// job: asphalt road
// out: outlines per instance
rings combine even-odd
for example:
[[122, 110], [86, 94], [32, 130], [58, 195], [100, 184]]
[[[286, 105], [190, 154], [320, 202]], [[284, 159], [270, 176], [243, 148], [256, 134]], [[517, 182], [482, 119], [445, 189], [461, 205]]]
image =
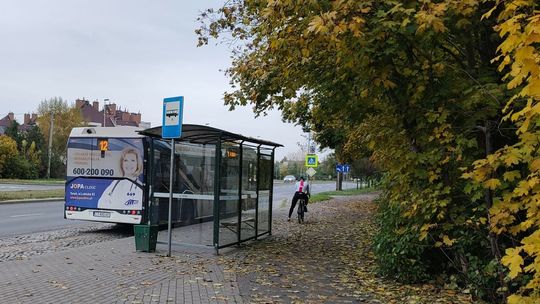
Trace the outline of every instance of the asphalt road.
[[[289, 203], [292, 198], [294, 193], [294, 189], [295, 183], [285, 184], [281, 182], [275, 182], [274, 185], [273, 199], [274, 207], [275, 209], [281, 203], [285, 200]], [[310, 185], [312, 194], [329, 191], [334, 191], [336, 186], [336, 182], [321, 182]], [[344, 182], [342, 186], [343, 189], [348, 189], [355, 188], [356, 184], [352, 182]]]
[[[63, 201], [54, 201], [52, 202], [40, 202], [12, 204], [0, 204], [0, 237], [31, 233], [48, 231], [72, 227], [80, 227], [84, 225], [96, 225], [92, 222], [68, 220], [63, 219]], [[294, 190], [294, 184], [284, 184], [281, 182], [274, 183], [274, 209], [281, 208], [288, 205], [292, 197]], [[335, 183], [328, 182], [326, 183], [312, 185], [311, 193], [313, 194], [321, 192], [335, 190]], [[352, 188], [356, 186], [354, 183], [346, 183], [343, 188]]]
[[64, 201], [54, 201], [52, 202], [42, 202], [11, 204], [0, 204], [0, 237], [22, 234], [40, 232], [72, 227], [91, 224], [90, 222], [74, 221], [68, 221], [63, 218], [63, 213]]

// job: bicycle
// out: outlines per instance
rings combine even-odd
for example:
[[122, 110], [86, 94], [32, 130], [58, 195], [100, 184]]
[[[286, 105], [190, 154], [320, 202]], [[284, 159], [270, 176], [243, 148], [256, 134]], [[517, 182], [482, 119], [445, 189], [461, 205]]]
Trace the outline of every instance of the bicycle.
[[298, 217], [298, 221], [299, 223], [303, 223], [304, 221], [304, 217], [306, 209], [307, 202], [307, 198], [305, 197], [303, 197], [298, 199], [298, 207], [297, 211]]

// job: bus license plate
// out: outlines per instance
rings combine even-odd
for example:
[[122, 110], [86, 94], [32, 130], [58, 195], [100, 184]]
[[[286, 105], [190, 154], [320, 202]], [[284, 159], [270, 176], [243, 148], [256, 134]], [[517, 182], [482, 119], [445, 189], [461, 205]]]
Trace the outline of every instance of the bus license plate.
[[104, 212], [98, 211], [94, 211], [93, 214], [96, 217], [110, 218], [111, 214], [110, 212]]

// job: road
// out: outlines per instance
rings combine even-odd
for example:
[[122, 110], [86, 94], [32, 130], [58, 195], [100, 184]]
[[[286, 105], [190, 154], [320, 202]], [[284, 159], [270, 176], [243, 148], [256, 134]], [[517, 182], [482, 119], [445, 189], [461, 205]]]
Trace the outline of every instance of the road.
[[[294, 183], [286, 184], [281, 183], [283, 182], [275, 182], [274, 187], [273, 198], [274, 208], [278, 207], [285, 199], [288, 203], [291, 200], [294, 193]], [[336, 186], [336, 182], [322, 182], [311, 185], [311, 194], [329, 191], [334, 191]], [[352, 182], [344, 182], [342, 186], [343, 189], [348, 189], [355, 188], [356, 184]]]
[[[63, 201], [55, 201], [51, 202], [42, 202], [11, 204], [0, 204], [0, 237], [48, 231], [74, 227], [81, 227], [85, 225], [96, 225], [92, 222], [67, 220], [63, 219]], [[292, 197], [294, 189], [294, 184], [283, 184], [283, 182], [276, 182], [274, 185], [274, 209], [286, 206], [288, 206], [289, 202]], [[312, 185], [312, 194], [327, 191], [335, 190], [335, 183], [327, 182], [329, 183], [316, 184]], [[354, 183], [349, 183], [343, 188], [352, 188]]]
[[14, 204], [0, 204], [0, 233], [0, 237], [21, 234], [40, 232], [72, 227], [91, 224], [88, 222], [68, 221], [63, 218], [63, 201], [55, 201], [51, 202], [41, 202]]

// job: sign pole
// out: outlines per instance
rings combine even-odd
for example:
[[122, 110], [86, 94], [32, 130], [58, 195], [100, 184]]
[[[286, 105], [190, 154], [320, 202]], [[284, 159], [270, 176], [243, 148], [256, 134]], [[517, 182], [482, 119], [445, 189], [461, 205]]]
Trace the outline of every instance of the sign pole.
[[171, 247], [172, 231], [172, 227], [171, 223], [172, 219], [172, 209], [173, 187], [173, 177], [174, 167], [175, 141], [173, 137], [171, 140], [171, 154], [170, 163], [171, 161], [170, 170], [170, 183], [169, 192], [170, 190], [169, 197], [168, 219], [168, 252], [167, 256], [170, 257], [171, 255]]
[[163, 115], [162, 138], [170, 138], [171, 140], [170, 174], [169, 200], [168, 213], [168, 252], [166, 256], [171, 257], [172, 221], [172, 210], [173, 188], [174, 161], [175, 151], [175, 138], [181, 138], [183, 111], [183, 104], [184, 100], [183, 96], [165, 98], [163, 104]]

